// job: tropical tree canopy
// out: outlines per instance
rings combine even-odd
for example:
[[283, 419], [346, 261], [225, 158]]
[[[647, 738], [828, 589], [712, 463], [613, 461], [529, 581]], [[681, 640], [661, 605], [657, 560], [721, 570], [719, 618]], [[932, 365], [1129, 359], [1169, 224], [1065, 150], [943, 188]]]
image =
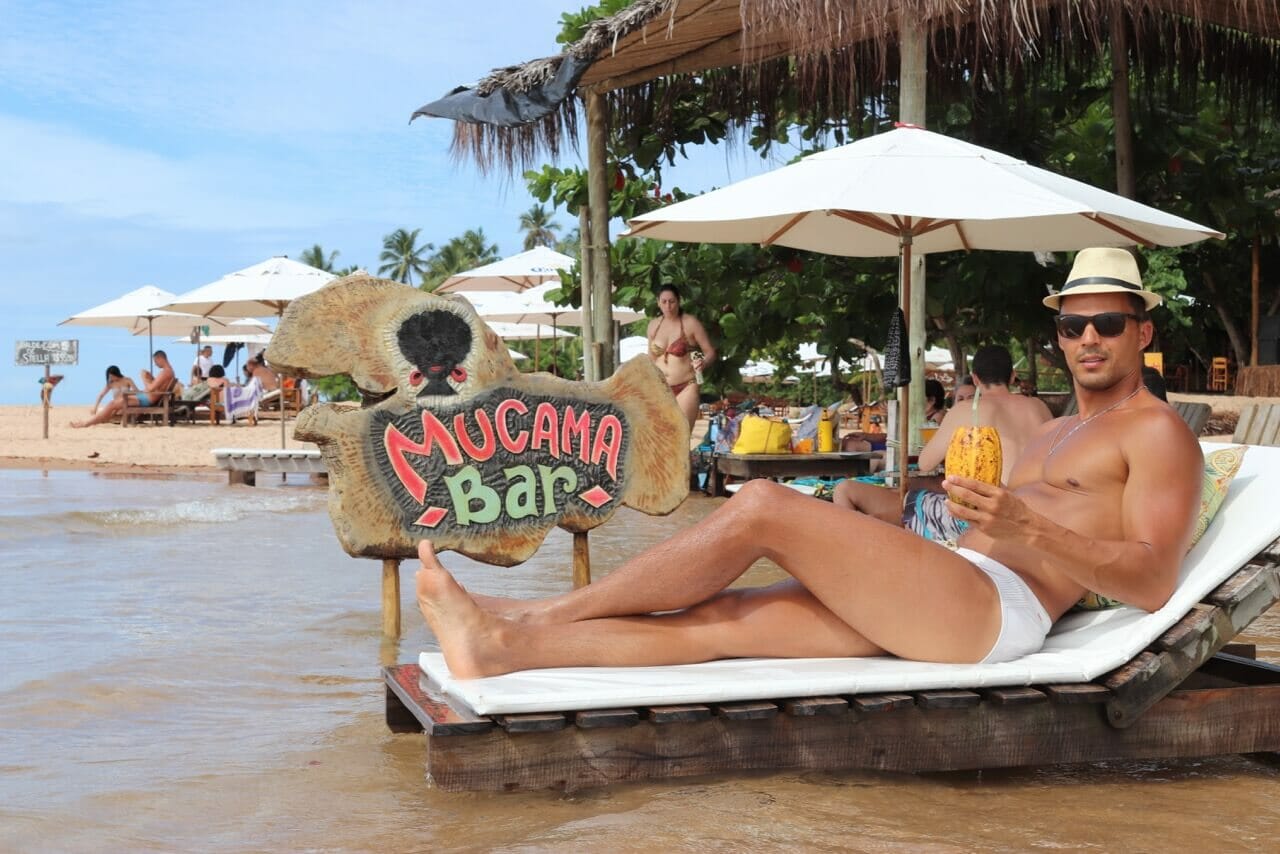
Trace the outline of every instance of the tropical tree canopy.
[[378, 273], [404, 283], [413, 284], [413, 276], [416, 272], [421, 278], [426, 270], [426, 261], [423, 256], [434, 248], [432, 244], [418, 245], [417, 240], [421, 229], [408, 230], [400, 228], [385, 236], [383, 240], [383, 250], [379, 257], [381, 263]]
[[299, 262], [327, 272], [335, 272], [334, 267], [336, 260], [340, 253], [336, 250], [326, 254], [323, 248], [317, 243], [302, 252], [299, 256]]
[[451, 239], [437, 252], [427, 260], [421, 286], [423, 290], [432, 291], [446, 279], [455, 274], [498, 260], [499, 256], [497, 244], [488, 241], [481, 228], [467, 230], [461, 235]]
[[519, 220], [519, 228], [524, 233], [523, 250], [530, 250], [539, 245], [554, 248], [557, 240], [555, 232], [560, 231], [560, 225], [551, 219], [551, 213], [541, 204], [535, 204], [527, 211], [521, 214]]

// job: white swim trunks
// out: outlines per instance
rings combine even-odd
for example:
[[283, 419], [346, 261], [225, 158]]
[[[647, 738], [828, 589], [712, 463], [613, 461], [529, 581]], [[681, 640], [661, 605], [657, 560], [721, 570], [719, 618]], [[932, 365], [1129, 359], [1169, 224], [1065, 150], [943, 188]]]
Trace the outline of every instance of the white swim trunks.
[[1035, 594], [1020, 576], [999, 562], [977, 551], [959, 546], [955, 551], [985, 573], [994, 583], [1000, 600], [1002, 621], [1000, 632], [992, 649], [980, 663], [993, 663], [1007, 661], [1039, 651], [1052, 625], [1052, 621]]

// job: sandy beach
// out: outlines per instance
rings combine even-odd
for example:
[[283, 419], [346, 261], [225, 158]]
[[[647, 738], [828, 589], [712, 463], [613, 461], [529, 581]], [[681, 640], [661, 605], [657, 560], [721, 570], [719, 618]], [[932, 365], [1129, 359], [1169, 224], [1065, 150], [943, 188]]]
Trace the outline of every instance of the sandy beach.
[[[279, 448], [281, 444], [280, 425], [277, 420], [260, 420], [256, 426], [238, 423], [234, 426], [180, 423], [172, 427], [144, 424], [125, 427], [110, 423], [81, 429], [71, 428], [70, 421], [87, 417], [88, 405], [56, 405], [50, 410], [48, 439], [42, 438], [42, 411], [39, 404], [0, 407], [0, 465], [11, 467], [166, 470], [213, 469], [213, 448]], [[292, 448], [315, 447], [292, 439], [290, 423], [286, 428], [286, 446]]]

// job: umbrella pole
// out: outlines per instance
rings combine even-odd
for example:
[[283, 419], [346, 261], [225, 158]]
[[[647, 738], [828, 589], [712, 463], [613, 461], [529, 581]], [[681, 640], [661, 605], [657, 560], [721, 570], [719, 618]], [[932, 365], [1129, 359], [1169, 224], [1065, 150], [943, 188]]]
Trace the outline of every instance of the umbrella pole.
[[[284, 385], [284, 378], [282, 374], [278, 379], [278, 386], [280, 394], [278, 399], [280, 407], [281, 441], [281, 448], [286, 449], [286, 439], [285, 424], [287, 416], [287, 408], [286, 389]], [[278, 309], [277, 329], [278, 329], [282, 318], [283, 308]]]
[[[910, 384], [900, 386], [899, 393], [898, 430], [899, 438], [899, 459], [898, 463], [899, 475], [899, 494], [902, 505], [905, 506], [908, 484], [909, 418]], [[908, 230], [900, 237], [901, 255], [901, 304], [906, 328], [910, 329], [911, 263], [912, 236]], [[909, 354], [910, 348], [909, 340], [904, 350]]]

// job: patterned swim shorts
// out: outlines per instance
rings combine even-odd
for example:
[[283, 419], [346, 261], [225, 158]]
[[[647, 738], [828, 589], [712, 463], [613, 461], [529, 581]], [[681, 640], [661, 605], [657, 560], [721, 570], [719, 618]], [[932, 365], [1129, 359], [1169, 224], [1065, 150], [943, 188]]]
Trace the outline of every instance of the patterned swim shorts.
[[969, 526], [967, 522], [954, 518], [947, 508], [947, 497], [945, 493], [919, 489], [908, 491], [903, 509], [902, 522], [904, 527], [927, 539], [952, 547]]

